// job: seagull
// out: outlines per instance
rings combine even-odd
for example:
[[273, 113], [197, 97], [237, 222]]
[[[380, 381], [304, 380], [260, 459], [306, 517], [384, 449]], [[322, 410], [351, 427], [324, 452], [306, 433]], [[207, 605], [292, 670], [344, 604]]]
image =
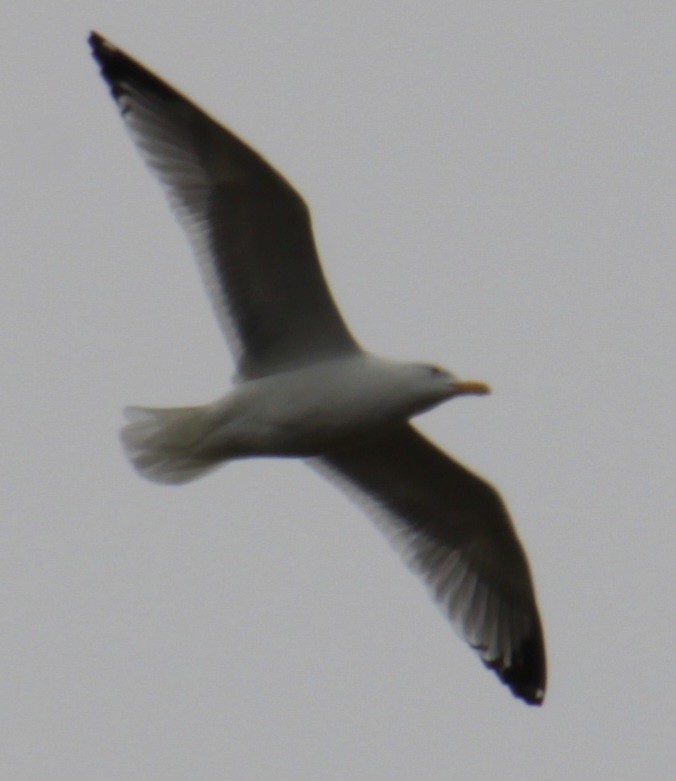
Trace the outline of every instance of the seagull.
[[390, 360], [363, 351], [343, 320], [324, 277], [315, 246], [308, 207], [294, 187], [259, 154], [179, 92], [95, 31], [88, 40], [125, 124], [147, 164], [163, 186], [175, 214], [187, 234], [237, 367], [232, 390], [211, 404], [173, 409], [130, 407], [121, 435], [126, 454], [141, 475], [159, 483], [178, 484], [193, 480], [234, 459], [269, 456], [301, 458], [362, 505], [423, 580], [456, 630], [517, 697], [532, 705], [542, 705], [546, 682], [544, 639], [528, 562], [502, 499], [492, 486], [447, 455], [408, 422], [412, 417], [458, 395], [489, 393], [485, 383], [462, 380], [439, 366]]

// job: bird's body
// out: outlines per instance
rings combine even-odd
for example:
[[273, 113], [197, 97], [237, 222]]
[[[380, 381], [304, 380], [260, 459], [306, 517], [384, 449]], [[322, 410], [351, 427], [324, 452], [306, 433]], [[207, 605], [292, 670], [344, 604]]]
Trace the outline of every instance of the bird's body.
[[413, 567], [420, 573], [456, 628], [513, 692], [530, 704], [542, 704], [546, 673], [543, 637], [528, 565], [502, 500], [492, 487], [439, 450], [410, 425], [409, 418], [457, 395], [487, 393], [483, 383], [461, 381], [447, 371], [425, 364], [396, 362], [365, 353], [345, 325], [321, 271], [306, 205], [294, 188], [258, 154], [162, 80], [94, 32], [89, 42], [128, 128], [153, 172], [159, 177], [195, 251], [213, 303], [238, 366], [234, 389], [210, 405], [169, 409], [130, 407], [122, 438], [128, 456], [144, 477], [163, 483], [183, 483], [203, 475], [231, 459], [258, 456], [301, 457], [350, 492], [362, 494]]
[[485, 387], [478, 383], [461, 383], [448, 373], [434, 366], [397, 362], [362, 353], [331, 360], [323, 361], [304, 367], [250, 380], [243, 379], [224, 397], [205, 407], [161, 410], [134, 407], [128, 408], [129, 423], [123, 433], [123, 440], [130, 458], [145, 476], [159, 482], [177, 483], [198, 477], [195, 466], [202, 463], [205, 473], [227, 460], [257, 456], [313, 457], [375, 437], [393, 427], [404, 424], [408, 418], [460, 393], [482, 393]]

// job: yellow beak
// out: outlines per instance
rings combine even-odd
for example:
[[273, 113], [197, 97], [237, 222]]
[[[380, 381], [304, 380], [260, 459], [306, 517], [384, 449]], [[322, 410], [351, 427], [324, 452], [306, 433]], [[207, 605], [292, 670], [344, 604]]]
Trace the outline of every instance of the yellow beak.
[[453, 385], [453, 391], [455, 395], [485, 395], [490, 393], [490, 387], [485, 383], [477, 381], [459, 381]]

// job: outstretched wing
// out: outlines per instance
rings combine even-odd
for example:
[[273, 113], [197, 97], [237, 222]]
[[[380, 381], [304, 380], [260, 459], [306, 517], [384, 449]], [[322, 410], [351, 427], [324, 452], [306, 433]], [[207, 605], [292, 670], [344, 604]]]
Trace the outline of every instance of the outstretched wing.
[[517, 696], [534, 705], [542, 704], [546, 682], [546, 667], [543, 635], [527, 560], [501, 499], [493, 488], [442, 452], [408, 424], [392, 432], [310, 462], [347, 492], [361, 494], [367, 506], [404, 554], [411, 566], [422, 575], [445, 612], [463, 637], [478, 653], [486, 666], [494, 670]]
[[98, 34], [92, 32], [89, 42], [127, 127], [145, 159], [165, 187], [174, 210], [187, 233], [198, 258], [210, 294], [242, 375], [253, 377], [360, 350], [336, 308], [320, 267], [306, 205], [290, 184], [259, 155], [178, 92]]

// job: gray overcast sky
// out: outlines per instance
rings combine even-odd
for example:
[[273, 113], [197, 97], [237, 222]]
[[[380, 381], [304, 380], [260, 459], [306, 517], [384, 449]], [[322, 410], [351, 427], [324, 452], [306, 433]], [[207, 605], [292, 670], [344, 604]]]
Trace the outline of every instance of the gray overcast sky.
[[[279, 2], [32, 2], [5, 10], [2, 31], [2, 282], [0, 289], [4, 480], [0, 528], [2, 710], [0, 776], [9, 781], [218, 781], [225, 779], [416, 781], [670, 778], [674, 765], [674, 600], [676, 245], [676, 7], [656, 2]], [[344, 314], [364, 345], [392, 357], [430, 359], [494, 386], [494, 396], [455, 400], [418, 420], [426, 433], [502, 490], [531, 558], [547, 635], [551, 683], [543, 709], [528, 708], [513, 698], [454, 635], [423, 589], [360, 511], [300, 463], [264, 461], [235, 464], [180, 490], [143, 482], [123, 460], [117, 437], [123, 404], [174, 405], [207, 402], [222, 393], [233, 369], [188, 249], [157, 185], [132, 146], [84, 43], [92, 26], [173, 82], [264, 153], [308, 197], [327, 274]]]

